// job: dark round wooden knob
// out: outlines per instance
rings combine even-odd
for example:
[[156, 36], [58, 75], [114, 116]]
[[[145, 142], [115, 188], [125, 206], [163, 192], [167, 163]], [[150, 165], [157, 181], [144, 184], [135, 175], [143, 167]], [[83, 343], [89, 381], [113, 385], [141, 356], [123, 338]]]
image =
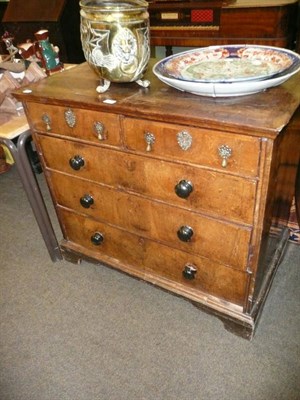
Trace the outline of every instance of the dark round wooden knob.
[[197, 274], [197, 270], [195, 266], [191, 264], [187, 264], [186, 266], [185, 264], [184, 270], [182, 272], [184, 278], [188, 280], [193, 280], [195, 277], [196, 272]]
[[104, 241], [104, 237], [102, 233], [98, 232], [95, 232], [91, 237], [91, 242], [95, 245], [99, 245]]
[[74, 157], [69, 160], [69, 163], [72, 169], [77, 170], [84, 166], [84, 161], [83, 157], [79, 155], [75, 155]]
[[88, 194], [86, 194], [80, 198], [80, 204], [85, 208], [89, 208], [94, 204], [94, 200], [92, 196]]
[[190, 241], [193, 235], [193, 229], [191, 227], [187, 226], [183, 226], [177, 231], [177, 235], [180, 240], [186, 242]]
[[186, 180], [180, 180], [175, 187], [175, 192], [178, 197], [183, 198], [188, 198], [191, 193], [193, 190], [193, 186], [191, 182]]

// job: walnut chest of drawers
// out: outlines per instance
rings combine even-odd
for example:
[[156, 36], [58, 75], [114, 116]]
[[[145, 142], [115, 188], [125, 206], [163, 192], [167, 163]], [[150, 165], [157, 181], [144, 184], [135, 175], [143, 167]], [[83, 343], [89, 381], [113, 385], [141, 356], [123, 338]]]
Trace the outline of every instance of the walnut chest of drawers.
[[99, 79], [85, 63], [70, 70], [59, 73], [31, 86], [25, 92], [17, 91], [15, 96], [23, 101], [35, 144], [41, 160], [63, 234], [61, 249], [65, 258], [74, 262], [84, 259], [107, 265], [180, 295], [222, 319], [226, 328], [246, 338], [251, 339], [278, 264], [283, 253], [288, 236], [285, 215], [290, 206], [293, 195], [296, 165], [299, 158], [299, 134], [298, 109], [300, 94], [294, 89], [299, 85], [300, 77], [296, 76], [284, 85], [256, 95], [223, 99], [204, 98], [180, 92], [161, 83], [148, 71], [151, 87], [144, 89], [135, 84], [112, 84], [108, 92], [100, 95], [95, 90]]

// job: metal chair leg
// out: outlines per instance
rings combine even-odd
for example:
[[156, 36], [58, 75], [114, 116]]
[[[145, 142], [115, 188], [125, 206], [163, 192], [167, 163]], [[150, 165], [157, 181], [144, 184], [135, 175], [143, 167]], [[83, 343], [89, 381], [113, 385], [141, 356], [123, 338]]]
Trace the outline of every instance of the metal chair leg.
[[32, 168], [28, 159], [25, 146], [31, 135], [30, 130], [24, 132], [20, 135], [16, 146], [12, 140], [0, 138], [0, 141], [8, 147], [15, 161], [15, 164], [25, 191], [37, 222], [50, 256], [53, 262], [63, 259], [62, 257], [56, 237], [47, 209], [36, 178], [32, 170]]

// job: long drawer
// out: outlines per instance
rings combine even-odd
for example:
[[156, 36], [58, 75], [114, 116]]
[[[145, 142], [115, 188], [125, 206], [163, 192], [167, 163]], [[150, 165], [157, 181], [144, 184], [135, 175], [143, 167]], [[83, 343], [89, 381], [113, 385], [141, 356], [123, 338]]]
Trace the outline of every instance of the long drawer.
[[89, 215], [98, 220], [118, 226], [133, 233], [165, 243], [176, 248], [209, 258], [213, 260], [222, 262], [238, 269], [245, 270], [247, 265], [247, 257], [252, 229], [239, 225], [226, 222], [172, 206], [168, 204], [151, 200], [140, 196], [117, 190], [59, 173], [51, 172], [50, 177], [50, 183], [57, 203], [62, 206]]
[[[171, 204], [188, 209], [206, 213], [213, 216], [220, 216], [226, 219], [252, 225], [253, 219], [257, 179], [247, 179], [232, 175], [224, 174], [203, 168], [184, 165], [127, 153], [126, 156], [118, 151], [86, 145], [45, 136], [39, 135], [38, 140], [46, 166], [50, 169], [54, 168], [62, 172], [117, 188], [136, 192], [155, 199], [165, 201]], [[84, 165], [77, 170], [72, 169], [69, 162], [77, 156], [81, 157], [84, 161]], [[191, 185], [192, 189], [191, 193], [186, 193], [184, 183]]]
[[[228, 268], [220, 263], [214, 262], [164, 245], [124, 231], [65, 209], [59, 207], [58, 210], [66, 241], [80, 246], [79, 250], [88, 256], [92, 256], [100, 261], [105, 261], [116, 267], [125, 271], [131, 268], [133, 274], [151, 282], [164, 282], [166, 287], [174, 288], [175, 284], [181, 291], [197, 291], [224, 299], [239, 305], [243, 305], [247, 283], [247, 273]], [[193, 275], [191, 278], [187, 273], [188, 268], [193, 268]], [[94, 237], [101, 234], [103, 241], [97, 242]]]

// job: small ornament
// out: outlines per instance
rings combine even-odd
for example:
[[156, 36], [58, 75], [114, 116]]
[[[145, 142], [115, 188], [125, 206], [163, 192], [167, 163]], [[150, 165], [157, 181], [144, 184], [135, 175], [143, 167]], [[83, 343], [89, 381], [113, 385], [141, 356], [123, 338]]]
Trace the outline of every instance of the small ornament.
[[6, 48], [10, 56], [10, 60], [13, 62], [15, 59], [15, 54], [17, 54], [18, 50], [13, 44], [14, 36], [8, 32], [6, 31], [2, 36], [2, 40], [5, 44], [6, 46]]
[[36, 55], [36, 47], [35, 43], [32, 43], [31, 40], [28, 40], [24, 43], [18, 44], [18, 47], [19, 53], [22, 58], [23, 59], [30, 62], [38, 62], [39, 60]]
[[60, 61], [58, 53], [59, 53], [58, 47], [51, 44], [49, 40], [49, 34], [48, 30], [40, 30], [34, 34], [37, 41], [35, 45], [36, 47], [36, 55], [41, 61], [48, 75], [52, 72], [58, 71], [63, 69], [63, 65]]

